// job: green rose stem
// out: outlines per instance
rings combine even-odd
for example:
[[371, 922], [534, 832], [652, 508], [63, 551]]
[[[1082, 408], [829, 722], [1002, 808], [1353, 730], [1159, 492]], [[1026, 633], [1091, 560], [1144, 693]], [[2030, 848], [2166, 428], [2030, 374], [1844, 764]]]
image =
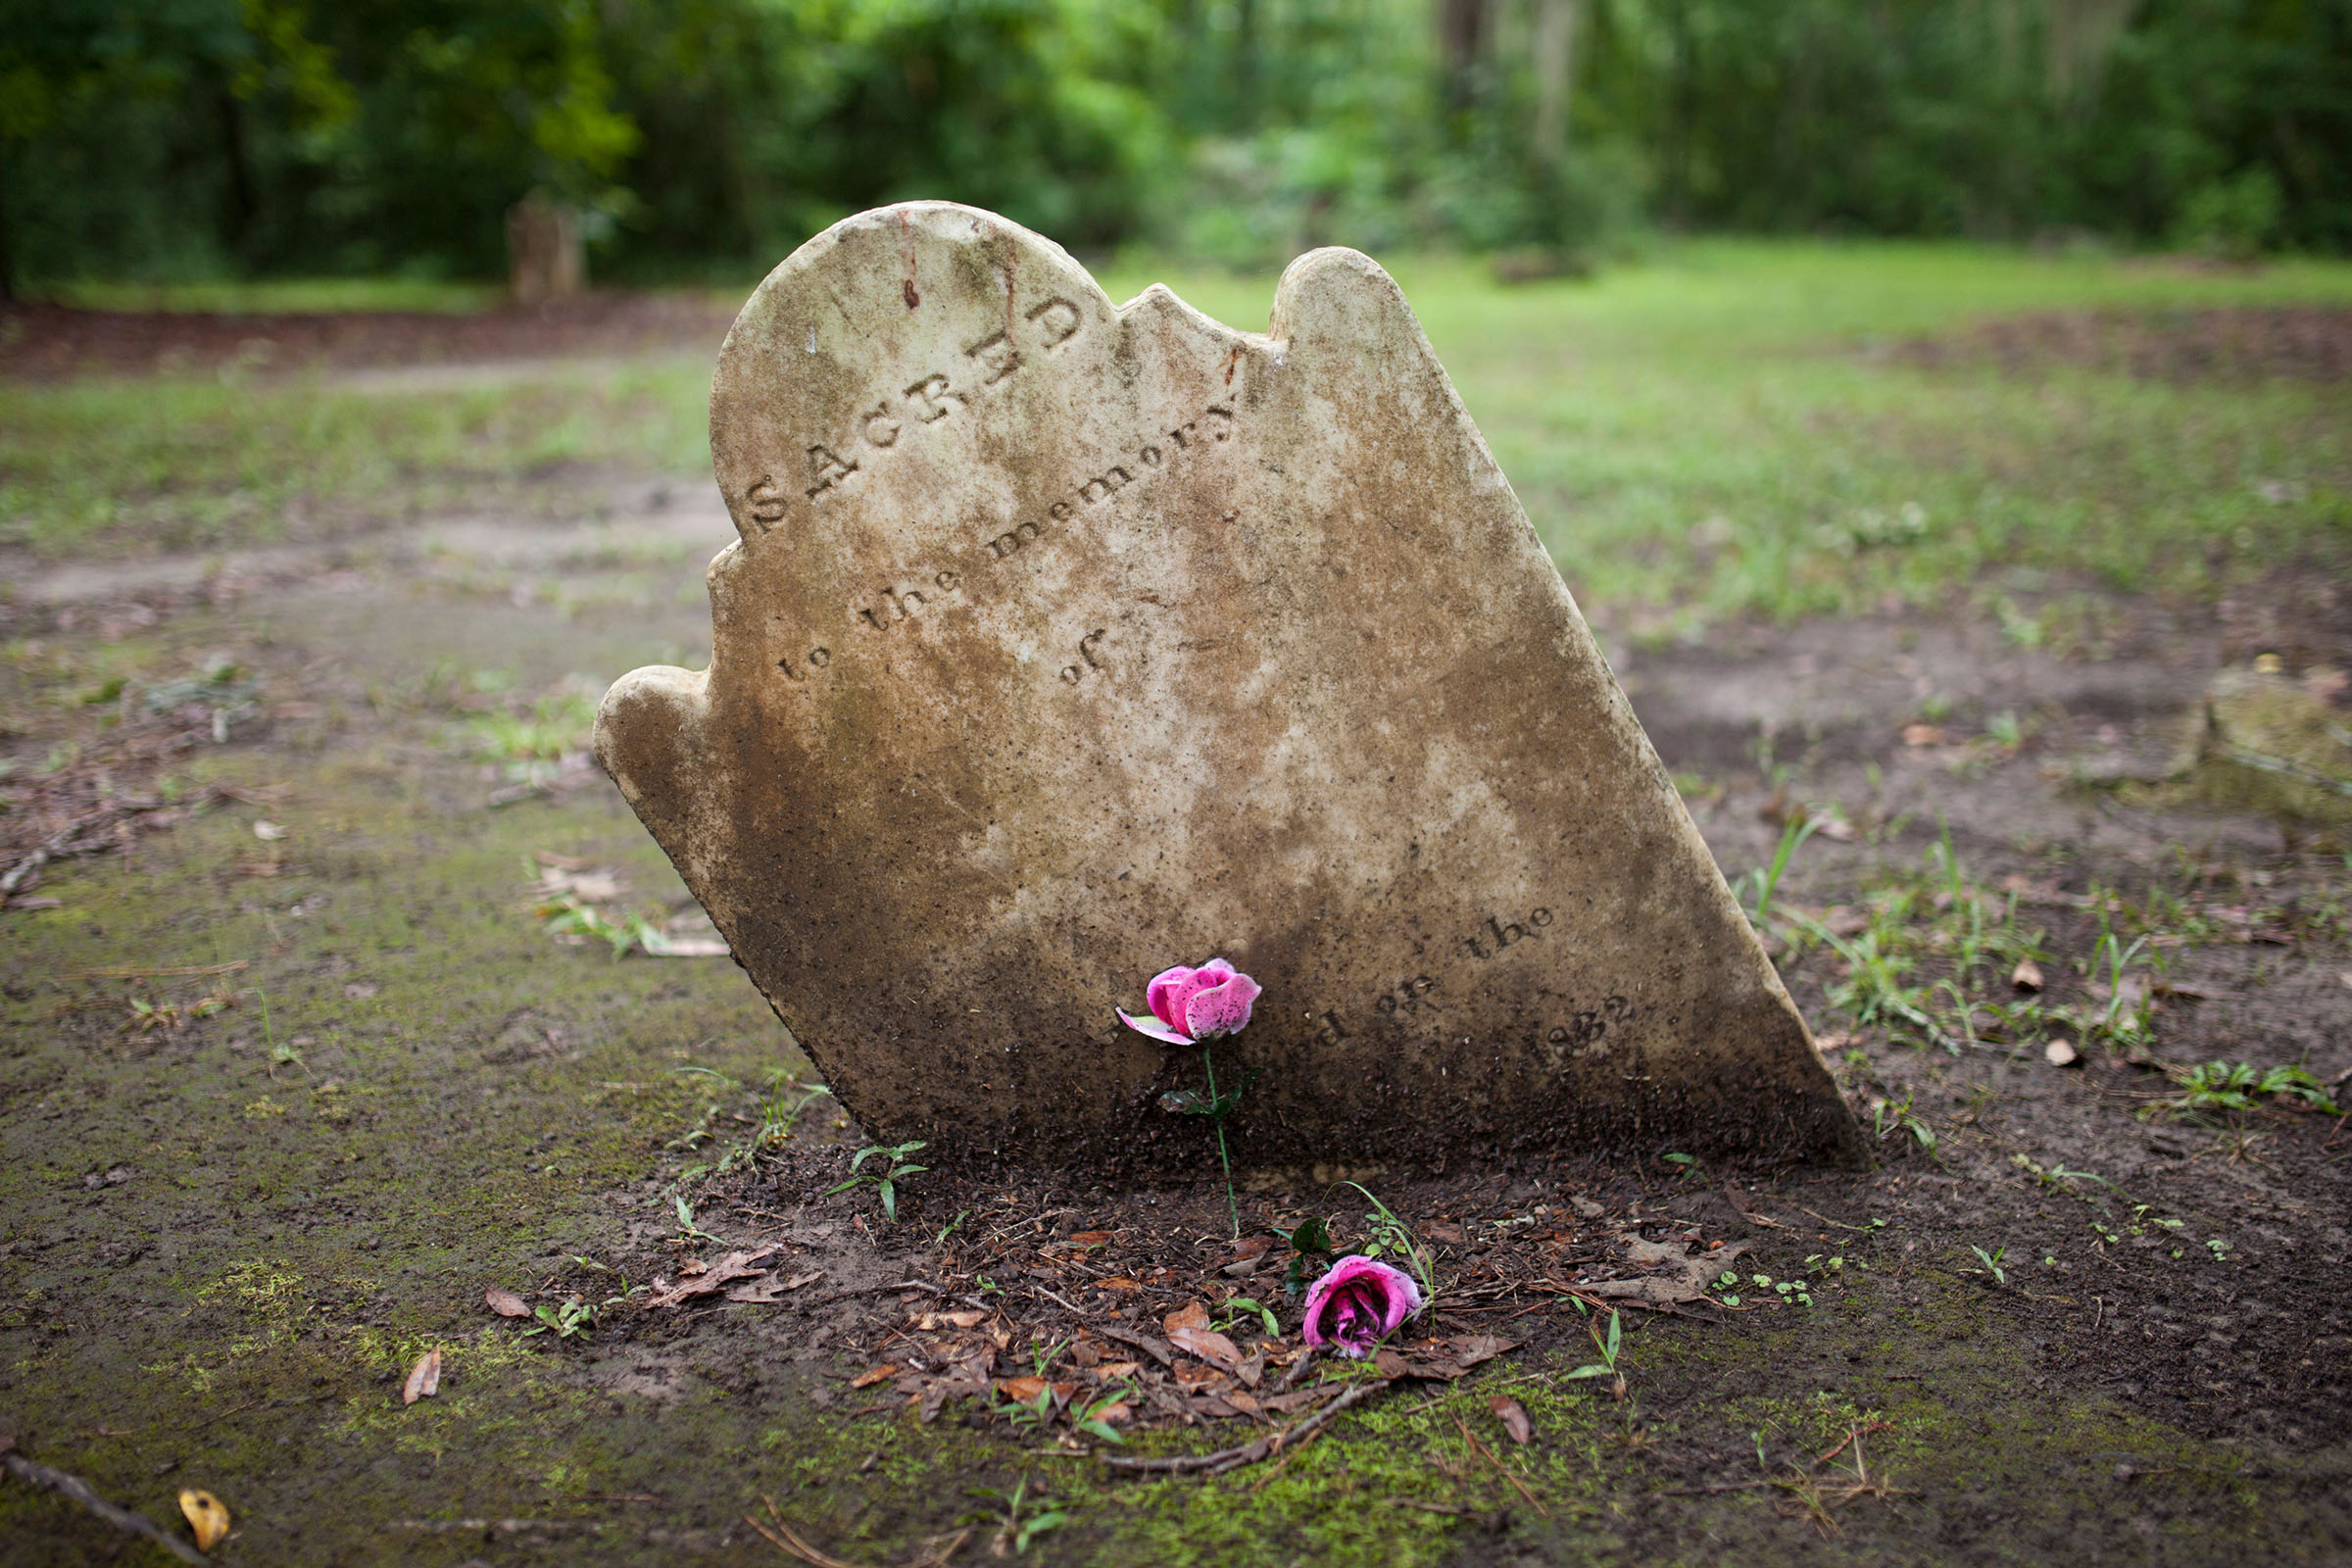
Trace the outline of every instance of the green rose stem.
[[[1234, 1238], [1238, 1241], [1241, 1236], [1238, 1214], [1238, 1204], [1232, 1180], [1230, 1161], [1223, 1125], [1226, 1113], [1224, 1108], [1214, 1108], [1211, 1117], [1215, 1129], [1228, 1199], [1229, 1210]], [[1203, 1064], [1206, 1071], [1210, 1103], [1212, 1107], [1219, 1106], [1211, 1055], [1207, 1046], [1203, 1043]]]

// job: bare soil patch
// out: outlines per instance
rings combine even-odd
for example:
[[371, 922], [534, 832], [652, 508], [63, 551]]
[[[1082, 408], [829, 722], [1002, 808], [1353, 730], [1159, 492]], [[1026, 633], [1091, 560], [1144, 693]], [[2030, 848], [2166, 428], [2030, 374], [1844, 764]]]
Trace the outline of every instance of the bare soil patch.
[[735, 311], [703, 295], [599, 292], [573, 299], [465, 314], [392, 311], [262, 314], [94, 311], [43, 304], [0, 306], [0, 378], [48, 379], [90, 373], [191, 373], [234, 367], [247, 371], [285, 372], [308, 368], [345, 369], [631, 354], [691, 348], [714, 355]]
[[[691, 526], [616, 502], [611, 525], [477, 531], [229, 594], [59, 602], [11, 628], [3, 871], [84, 816], [132, 812], [132, 834], [96, 822], [28, 874], [5, 922], [0, 1388], [29, 1454], [162, 1521], [181, 1484], [218, 1492], [247, 1533], [222, 1561], [782, 1561], [742, 1521], [766, 1511], [847, 1561], [899, 1562], [955, 1534], [1024, 1482], [1071, 1503], [1042, 1561], [2330, 1561], [2352, 1548], [2342, 1434], [2352, 1416], [2352, 1129], [2315, 1110], [2177, 1111], [2180, 1071], [2213, 1059], [2352, 1072], [2352, 896], [2339, 842], [2254, 811], [2139, 800], [2112, 781], [2161, 771], [2218, 668], [2270, 654], [2299, 682], [2341, 654], [2340, 608], [2320, 583], [2280, 582], [2268, 620], [2106, 601], [2094, 658], [2017, 647], [1989, 625], [1876, 619], [1733, 628], [1708, 647], [1611, 651], [1632, 700], [1728, 875], [1768, 864], [1792, 810], [1841, 823], [1796, 851], [1775, 902], [1836, 932], [1905, 897], [1912, 986], [1951, 979], [1965, 904], [2035, 935], [2045, 1008], [2099, 1010], [2103, 938], [2148, 936], [2149, 1039], [2053, 1066], [2026, 1025], [1983, 1011], [1953, 1050], [1852, 1017], [1848, 962], [1775, 926], [1783, 972], [1871, 1134], [1876, 1169], [1737, 1171], [1667, 1155], [1428, 1167], [1409, 1148], [1367, 1149], [1360, 1170], [1244, 1173], [1237, 1244], [1204, 1124], [1172, 1116], [1200, 1178], [1148, 1188], [933, 1161], [884, 1216], [871, 1185], [834, 1194], [868, 1133], [819, 1099], [786, 1140], [718, 1176], [687, 1177], [758, 1128], [760, 1073], [803, 1062], [723, 960], [657, 961], [557, 943], [529, 911], [535, 852], [659, 871], [627, 812], [599, 782], [497, 806], [511, 774], [473, 750], [496, 717], [520, 725], [575, 671], [612, 672], [668, 640], [691, 662], [708, 627]], [[1354, 1175], [1430, 1245], [1437, 1301], [1395, 1345], [1400, 1364], [1301, 1446], [1216, 1477], [1117, 1476], [1099, 1458], [1241, 1448], [1314, 1417], [1346, 1369], [1302, 1348], [1279, 1232], [1323, 1216], [1342, 1250], [1373, 1239]], [[88, 1561], [119, 1543], [55, 1494], [0, 1491], [26, 1563]], [[564, 1341], [490, 1312], [489, 1287], [602, 1309]], [[1574, 1378], [1609, 1306], [1622, 1311], [1628, 1395]], [[742, 1252], [750, 1273], [661, 1308], [647, 1300]], [[402, 1378], [433, 1347], [448, 1354], [440, 1394], [404, 1406]], [[1169, 1320], [1197, 1308], [1234, 1355], [1186, 1350]], [[1620, 1296], [1687, 1273], [1706, 1270], [1695, 1299]], [[1522, 1400], [1536, 1436], [1519, 1446], [1494, 1398]], [[1963, 893], [1938, 905], [1942, 854], [1962, 867]]]
[[1989, 364], [2011, 374], [2033, 375], [2058, 368], [2090, 368], [2172, 382], [2342, 381], [2352, 370], [2352, 309], [2322, 307], [2245, 307], [2154, 311], [2049, 312], [1984, 321], [1956, 334], [1908, 342], [1894, 350], [1895, 359], [1929, 368]]

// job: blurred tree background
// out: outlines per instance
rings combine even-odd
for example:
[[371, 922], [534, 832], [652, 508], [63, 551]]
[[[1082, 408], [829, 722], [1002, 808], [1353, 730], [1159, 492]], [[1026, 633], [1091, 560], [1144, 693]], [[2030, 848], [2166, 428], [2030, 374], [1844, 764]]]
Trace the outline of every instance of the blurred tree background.
[[1317, 242], [1592, 254], [1650, 225], [2027, 238], [2086, 234], [2236, 253], [2352, 249], [2352, 0], [13, 0], [0, 24], [0, 278], [170, 280], [319, 273], [495, 276], [505, 268], [507, 210], [532, 191], [581, 211], [597, 274], [609, 280], [688, 280], [766, 265], [835, 217], [897, 198], [947, 197], [992, 207], [1086, 252], [1136, 242], [1258, 267]]

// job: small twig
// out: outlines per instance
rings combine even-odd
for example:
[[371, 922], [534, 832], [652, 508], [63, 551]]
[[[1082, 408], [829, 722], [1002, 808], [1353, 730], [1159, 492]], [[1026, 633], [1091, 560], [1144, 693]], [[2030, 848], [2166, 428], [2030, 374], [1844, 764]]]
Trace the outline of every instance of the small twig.
[[1033, 1293], [1052, 1300], [1076, 1316], [1084, 1318], [1087, 1314], [1064, 1298], [1045, 1287], [1033, 1283], [1030, 1287]]
[[193, 1424], [188, 1430], [199, 1430], [228, 1416], [252, 1408], [264, 1401], [258, 1398], [214, 1413]]
[[200, 975], [219, 974], [235, 974], [238, 970], [254, 967], [252, 958], [239, 958], [235, 963], [176, 963], [159, 969], [144, 963], [127, 963], [112, 969], [72, 969], [63, 974], [49, 976], [54, 980], [138, 980], [192, 979]]
[[12, 1450], [0, 1452], [0, 1468], [29, 1484], [59, 1493], [121, 1530], [149, 1539], [184, 1562], [202, 1565], [210, 1560], [181, 1540], [164, 1531], [141, 1514], [107, 1501], [79, 1477], [31, 1460]]
[[[773, 1545], [814, 1568], [860, 1568], [824, 1552], [800, 1538], [783, 1519], [772, 1498], [761, 1498], [775, 1526], [772, 1530], [751, 1514], [745, 1514], [745, 1521]], [[948, 1541], [946, 1544], [909, 1560], [902, 1568], [943, 1568], [971, 1536], [973, 1530], [966, 1528]]]
[[[1852, 1428], [1838, 1444], [1816, 1458], [1812, 1464], [1816, 1468], [1834, 1458], [1851, 1445], [1856, 1445], [1863, 1433], [1885, 1429], [1888, 1425], [1886, 1421], [1880, 1420]], [[1857, 1461], [1859, 1461], [1859, 1451], [1857, 1447]]]
[[1492, 1464], [1521, 1494], [1541, 1517], [1548, 1517], [1547, 1511], [1521, 1480], [1469, 1430], [1465, 1421], [1457, 1413], [1453, 1418], [1469, 1446]]
[[936, 1297], [948, 1294], [942, 1288], [922, 1282], [910, 1280], [877, 1286], [847, 1289], [810, 1301], [811, 1306], [828, 1304], [852, 1298], [909, 1290], [928, 1292]]
[[1371, 1395], [1389, 1387], [1388, 1380], [1369, 1380], [1351, 1385], [1293, 1426], [1245, 1446], [1219, 1450], [1207, 1454], [1137, 1459], [1103, 1456], [1104, 1467], [1128, 1474], [1220, 1474], [1265, 1459], [1287, 1448], [1301, 1446], [1336, 1415]]

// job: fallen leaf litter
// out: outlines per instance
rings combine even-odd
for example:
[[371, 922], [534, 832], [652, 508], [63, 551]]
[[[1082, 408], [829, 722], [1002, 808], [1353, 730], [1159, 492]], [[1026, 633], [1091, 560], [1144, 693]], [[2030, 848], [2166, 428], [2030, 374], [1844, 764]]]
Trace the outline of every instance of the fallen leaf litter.
[[[723, 1302], [815, 1319], [806, 1341], [837, 1359], [845, 1386], [927, 1423], [953, 1408], [973, 1423], [1007, 1424], [1129, 1473], [1217, 1474], [1277, 1457], [1311, 1439], [1346, 1409], [1400, 1382], [1448, 1383], [1528, 1345], [1528, 1317], [1548, 1314], [1573, 1344], [1617, 1308], [1706, 1317], [1740, 1309], [1707, 1292], [1751, 1243], [1708, 1238], [1690, 1220], [1640, 1219], [1577, 1194], [1492, 1177], [1414, 1185], [1421, 1243], [1438, 1289], [1432, 1305], [1364, 1362], [1311, 1352], [1298, 1337], [1298, 1299], [1284, 1293], [1289, 1230], [1316, 1213], [1285, 1196], [1254, 1201], [1244, 1239], [1221, 1235], [1222, 1193], [1070, 1195], [967, 1181], [940, 1172], [900, 1226], [885, 1225], [869, 1195], [829, 1195], [856, 1133], [771, 1151], [738, 1177], [704, 1187], [696, 1200], [702, 1223], [728, 1212], [750, 1233], [707, 1263], [684, 1236], [614, 1321], [632, 1337], [669, 1338], [692, 1315]], [[1132, 1459], [1119, 1452], [1127, 1433], [1238, 1422], [1260, 1429], [1249, 1440], [1200, 1453]], [[1367, 1242], [1348, 1222], [1363, 1200], [1341, 1188], [1322, 1199], [1342, 1254]], [[1493, 1412], [1512, 1444], [1532, 1441], [1523, 1406], [1499, 1398]], [[522, 1298], [493, 1289], [491, 1309], [513, 1316]]]

